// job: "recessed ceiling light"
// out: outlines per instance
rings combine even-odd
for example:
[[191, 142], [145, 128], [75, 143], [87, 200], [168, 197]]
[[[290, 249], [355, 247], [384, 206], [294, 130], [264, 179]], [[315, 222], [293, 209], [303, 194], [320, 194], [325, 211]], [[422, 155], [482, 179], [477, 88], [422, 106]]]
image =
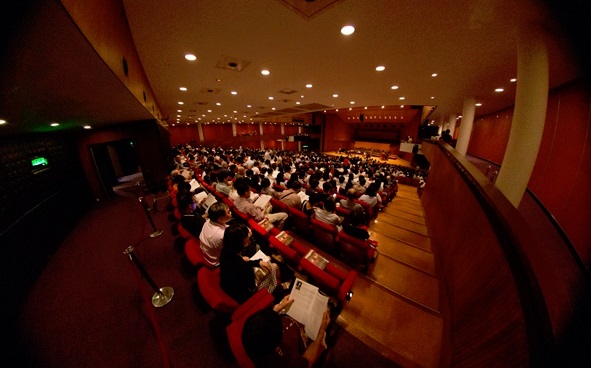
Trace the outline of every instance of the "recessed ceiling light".
[[209, 109], [208, 108], [207, 112], [210, 113], [213, 111]]
[[348, 25], [341, 28], [341, 33], [344, 35], [348, 35], [346, 36], [353, 34], [355, 31], [355, 27], [350, 25]]
[[367, 107], [364, 107], [365, 110], [367, 110]]
[[177, 117], [181, 117], [181, 115], [177, 115]]
[[405, 97], [399, 97], [399, 100], [405, 100]]
[[274, 100], [274, 97], [270, 96], [267, 98], [270, 100]]
[[180, 87], [179, 89], [182, 91], [187, 91], [187, 88], [185, 87]]
[[176, 124], [172, 124], [173, 128], [175, 125]]
[[0, 125], [6, 124], [8, 122], [6, 120], [0, 119]]
[[512, 78], [511, 80], [510, 78], [510, 82], [514, 83], [515, 82], [518, 80], [516, 78]]
[[383, 109], [386, 107], [383, 105], [380, 107]]
[[304, 98], [304, 95], [301, 95], [300, 98]]
[[275, 108], [274, 106], [272, 109], [273, 111], [277, 109]]
[[296, 101], [296, 105], [300, 105], [300, 101]]
[[306, 88], [311, 88], [314, 86], [311, 84], [306, 84]]
[[475, 103], [475, 106], [479, 107], [482, 106], [482, 103], [478, 102], [479, 103]]
[[404, 108], [404, 105], [400, 105], [401, 108]]
[[430, 76], [435, 77], [439, 76], [438, 75], [437, 73], [434, 73]]
[[237, 95], [237, 92], [235, 91], [231, 91], [232, 96], [233, 95]]
[[352, 108], [349, 108], [349, 111], [352, 111]]
[[185, 103], [181, 101], [178, 102], [179, 105], [183, 105]]
[[218, 79], [217, 77], [216, 82], [220, 82], [223, 80], [219, 78]]
[[505, 90], [502, 88], [497, 88], [496, 87], [495, 92], [502, 92]]
[[265, 69], [263, 70], [261, 70], [261, 74], [264, 75], [269, 75], [270, 73], [270, 71]]
[[221, 106], [221, 103], [217, 102], [216, 103], [217, 106]]
[[377, 71], [383, 71], [385, 70], [385, 66], [378, 66], [374, 69]]
[[91, 126], [87, 125], [83, 126], [84, 129], [91, 129]]
[[335, 98], [336, 98], [340, 95], [336, 94], [331, 95]]
[[431, 96], [430, 99], [435, 99], [435, 97], [433, 96]]
[[251, 108], [251, 105], [247, 105], [247, 108]]
[[193, 54], [186, 54], [185, 57], [185, 59], [191, 61], [195, 61], [197, 59], [195, 55]]
[[183, 111], [179, 109], [178, 111], [177, 109], [177, 112], [181, 112]]
[[59, 126], [59, 123], [51, 123], [50, 126], [54, 127]]
[[390, 89], [395, 90], [399, 88], [397, 85], [394, 85], [390, 87], [392, 88]]
[[350, 104], [355, 104], [355, 101], [350, 101]]

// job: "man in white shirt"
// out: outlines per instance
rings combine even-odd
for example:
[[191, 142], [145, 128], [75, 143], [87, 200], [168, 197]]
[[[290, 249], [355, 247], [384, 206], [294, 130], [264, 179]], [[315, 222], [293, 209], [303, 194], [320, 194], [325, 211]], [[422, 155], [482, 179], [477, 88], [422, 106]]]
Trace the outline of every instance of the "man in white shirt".
[[269, 213], [272, 208], [270, 202], [265, 209], [255, 206], [250, 200], [250, 189], [247, 183], [238, 178], [234, 184], [235, 188], [239, 197], [233, 201], [238, 210], [247, 214], [255, 219], [255, 221], [259, 222], [266, 218], [276, 227], [281, 230], [285, 221], [289, 217], [285, 212]]
[[226, 223], [232, 218], [232, 214], [228, 206], [222, 202], [213, 203], [208, 210], [208, 221], [204, 224], [199, 237], [200, 245], [205, 261], [214, 266], [219, 266], [219, 259], [223, 243], [223, 238], [225, 230], [227, 226]]

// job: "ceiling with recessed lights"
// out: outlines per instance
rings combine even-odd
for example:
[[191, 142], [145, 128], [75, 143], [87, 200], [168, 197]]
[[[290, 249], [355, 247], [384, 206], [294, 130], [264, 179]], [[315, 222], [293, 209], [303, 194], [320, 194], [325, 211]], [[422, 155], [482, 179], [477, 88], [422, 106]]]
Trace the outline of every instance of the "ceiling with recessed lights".
[[[387, 116], [392, 123], [404, 115], [404, 106], [427, 106], [434, 123], [445, 123], [450, 115], [461, 115], [464, 100], [473, 96], [480, 105], [476, 111], [477, 116], [513, 105], [518, 82], [510, 82], [517, 74], [517, 30], [520, 25], [537, 24], [547, 31], [550, 62], [550, 83], [552, 88], [576, 77], [578, 72], [570, 60], [574, 59], [560, 30], [539, 1], [483, 0], [432, 1], [276, 0], [176, 0], [173, 4], [156, 0], [122, 0], [136, 47], [157, 101], [164, 116], [163, 124], [206, 122], [271, 122], [308, 112], [340, 109], [341, 118], [351, 120], [365, 110], [376, 113], [365, 116]], [[29, 46], [15, 51], [26, 54], [23, 65], [3, 66], [2, 76], [10, 76], [0, 88], [0, 118], [7, 121], [0, 129], [17, 124], [22, 131], [38, 131], [50, 122], [59, 122], [60, 126], [81, 125], [102, 126], [121, 122], [154, 118], [143, 106], [130, 102], [131, 95], [122, 91], [116, 79], [92, 53], [83, 48], [84, 38], [78, 34], [58, 34], [61, 19], [56, 19], [56, 34], [44, 35], [44, 40], [31, 39], [32, 44], [49, 44], [67, 54], [68, 59], [38, 55]], [[355, 31], [347, 36], [340, 31], [346, 26], [353, 26]], [[48, 73], [53, 67], [58, 73]], [[186, 59], [190, 53], [195, 60]]]

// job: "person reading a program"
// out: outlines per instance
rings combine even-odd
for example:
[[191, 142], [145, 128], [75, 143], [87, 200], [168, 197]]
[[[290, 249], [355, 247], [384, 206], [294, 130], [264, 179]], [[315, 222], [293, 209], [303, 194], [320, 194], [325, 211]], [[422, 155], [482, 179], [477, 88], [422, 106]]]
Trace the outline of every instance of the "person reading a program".
[[[243, 250], [250, 242], [251, 232], [249, 228], [242, 224], [234, 224], [225, 229], [223, 240], [223, 245], [220, 257], [220, 285], [223, 291], [236, 301], [241, 304], [254, 294], [260, 289], [265, 288], [279, 300], [284, 296], [283, 287], [280, 283], [279, 267], [276, 264], [259, 259], [250, 259], [240, 254]], [[255, 268], [259, 268], [268, 274], [258, 282], [255, 274]]]
[[318, 361], [327, 347], [325, 340], [326, 336], [326, 331], [330, 321], [328, 307], [324, 314], [319, 332], [315, 339], [311, 339], [305, 334], [304, 326], [293, 318], [284, 313], [285, 309], [290, 307], [294, 301], [288, 294], [280, 303], [271, 308], [262, 309], [251, 316], [245, 321], [242, 336], [242, 340], [245, 351], [258, 368], [283, 367], [296, 368], [310, 368]]

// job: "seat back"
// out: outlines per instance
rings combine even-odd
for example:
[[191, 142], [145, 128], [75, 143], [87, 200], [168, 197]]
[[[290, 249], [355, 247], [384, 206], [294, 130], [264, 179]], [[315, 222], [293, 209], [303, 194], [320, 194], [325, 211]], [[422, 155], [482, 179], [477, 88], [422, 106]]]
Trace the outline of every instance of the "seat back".
[[350, 220], [351, 210], [341, 206], [337, 206], [335, 211], [337, 215], [342, 217], [345, 219], [344, 220], [342, 224], [344, 226], [350, 223]]
[[232, 315], [232, 322], [227, 326], [226, 330], [229, 344], [233, 354], [240, 368], [254, 368], [255, 366], [251, 359], [247, 355], [242, 342], [242, 333], [245, 321], [253, 314], [265, 308], [270, 308], [273, 304], [273, 297], [265, 289], [261, 289], [254, 295], [236, 309]]
[[370, 261], [369, 253], [370, 249], [368, 243], [360, 239], [354, 237], [341, 230], [338, 237], [338, 250], [339, 254], [347, 264], [353, 267], [357, 266], [361, 266], [363, 272], [367, 272]]
[[270, 201], [271, 204], [273, 208], [272, 212], [274, 213], [281, 212], [288, 213], [289, 209], [289, 206], [285, 203], [280, 200], [273, 198]]
[[[285, 262], [290, 266], [295, 269], [299, 269], [299, 264], [301, 257], [297, 251], [291, 247], [286, 245], [274, 236], [270, 236], [268, 239], [271, 247], [278, 251], [282, 256]], [[297, 241], [293, 240], [292, 245]]]
[[213, 270], [216, 267], [211, 264], [205, 260], [203, 253], [201, 249], [199, 240], [195, 238], [190, 238], [185, 243], [184, 251], [187, 258], [191, 264], [197, 267], [206, 267]]
[[198, 286], [202, 296], [211, 308], [226, 313], [233, 313], [239, 305], [236, 301], [224, 292], [221, 288], [220, 283], [219, 268], [212, 270], [205, 267], [201, 267], [198, 272], [197, 277]]
[[175, 219], [180, 221], [180, 220], [182, 216], [181, 212], [178, 209], [178, 207], [175, 207], [173, 212], [174, 214]]
[[299, 235], [305, 238], [308, 238], [310, 233], [309, 218], [305, 213], [298, 209], [294, 207], [289, 207], [288, 209], [289, 217], [293, 224], [295, 232]]
[[316, 244], [321, 248], [329, 252], [334, 250], [336, 241], [337, 234], [337, 230], [336, 226], [325, 223], [315, 218], [310, 219], [310, 227], [313, 233], [314, 239]]

